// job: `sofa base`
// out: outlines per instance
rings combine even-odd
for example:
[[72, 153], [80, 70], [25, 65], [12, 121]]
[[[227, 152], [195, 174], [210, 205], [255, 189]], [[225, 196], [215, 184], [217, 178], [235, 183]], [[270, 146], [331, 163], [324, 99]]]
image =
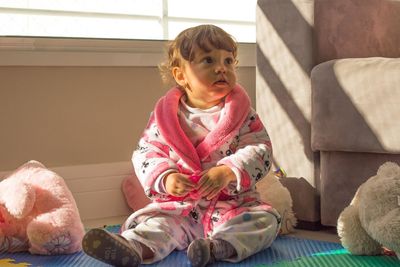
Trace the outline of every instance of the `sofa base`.
[[375, 175], [379, 167], [386, 161], [392, 161], [400, 164], [400, 154], [362, 153], [344, 152], [330, 151], [332, 152], [321, 151], [321, 224], [329, 226], [336, 226], [338, 217], [343, 209], [349, 205], [353, 197], [359, 186], [369, 178]]
[[319, 231], [323, 229], [323, 227], [320, 221], [315, 221], [315, 222], [299, 220], [298, 219], [296, 227], [294, 228], [299, 229], [313, 231]]

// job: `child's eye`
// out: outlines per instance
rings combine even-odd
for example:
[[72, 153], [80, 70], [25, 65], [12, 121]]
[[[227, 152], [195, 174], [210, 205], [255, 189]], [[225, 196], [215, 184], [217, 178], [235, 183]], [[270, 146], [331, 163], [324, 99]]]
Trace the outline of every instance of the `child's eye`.
[[225, 59], [225, 63], [229, 65], [233, 64], [234, 61], [233, 58], [229, 57]]
[[205, 57], [203, 60], [203, 62], [209, 64], [213, 63], [213, 59], [210, 57]]

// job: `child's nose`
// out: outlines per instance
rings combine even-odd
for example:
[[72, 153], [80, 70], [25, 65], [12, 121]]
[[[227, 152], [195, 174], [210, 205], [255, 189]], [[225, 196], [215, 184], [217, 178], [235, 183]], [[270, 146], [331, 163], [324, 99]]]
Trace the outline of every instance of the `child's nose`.
[[226, 68], [225, 64], [221, 63], [220, 63], [216, 65], [215, 71], [218, 75], [220, 73], [224, 73], [226, 72]]

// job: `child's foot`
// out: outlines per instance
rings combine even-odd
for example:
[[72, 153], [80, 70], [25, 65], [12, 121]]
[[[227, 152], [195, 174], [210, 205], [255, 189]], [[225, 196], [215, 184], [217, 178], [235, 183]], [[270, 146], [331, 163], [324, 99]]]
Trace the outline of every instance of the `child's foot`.
[[203, 267], [212, 262], [213, 260], [211, 256], [210, 247], [211, 243], [209, 239], [197, 239], [193, 241], [192, 241], [187, 250], [187, 254], [188, 258], [191, 263], [192, 267]]
[[235, 255], [236, 255], [236, 251], [234, 247], [228, 242], [224, 240], [218, 239], [214, 240], [206, 239], [195, 239], [189, 246], [187, 252], [188, 257], [193, 267], [203, 267], [210, 263], [214, 262], [218, 260], [222, 260], [227, 259]]
[[114, 266], [124, 266], [128, 267], [137, 266], [141, 263], [141, 256], [126, 239], [121, 236], [114, 234], [102, 229], [92, 229], [87, 232], [83, 238], [82, 244], [84, 252], [90, 256], [94, 258]]

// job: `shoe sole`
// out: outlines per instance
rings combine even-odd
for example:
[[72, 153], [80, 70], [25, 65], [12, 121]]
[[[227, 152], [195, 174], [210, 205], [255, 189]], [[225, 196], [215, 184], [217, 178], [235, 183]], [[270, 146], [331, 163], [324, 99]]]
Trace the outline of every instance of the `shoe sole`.
[[199, 239], [194, 241], [193, 241], [189, 246], [187, 250], [187, 255], [188, 257], [192, 267], [203, 267], [207, 265], [209, 263], [210, 259], [210, 242], [204, 239]]
[[101, 229], [90, 229], [85, 235], [82, 242], [83, 251], [90, 256], [96, 259], [114, 266], [131, 267], [137, 267], [140, 263], [140, 257], [136, 251], [129, 245], [128, 241], [124, 242], [113, 234], [110, 233], [105, 230]]

